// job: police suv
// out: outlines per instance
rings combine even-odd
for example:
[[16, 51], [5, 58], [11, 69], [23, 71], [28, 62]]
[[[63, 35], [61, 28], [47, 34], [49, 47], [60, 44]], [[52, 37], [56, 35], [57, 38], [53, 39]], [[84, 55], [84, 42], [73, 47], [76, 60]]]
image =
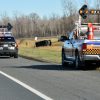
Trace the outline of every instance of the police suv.
[[[14, 37], [13, 37], [11, 32], [10, 32], [10, 28], [9, 29], [6, 27], [10, 27], [9, 26], [2, 26], [1, 24], [0, 29], [0, 56], [8, 56], [16, 58], [18, 58], [18, 46], [16, 42]], [[9, 25], [9, 24], [8, 23], [8, 25]]]

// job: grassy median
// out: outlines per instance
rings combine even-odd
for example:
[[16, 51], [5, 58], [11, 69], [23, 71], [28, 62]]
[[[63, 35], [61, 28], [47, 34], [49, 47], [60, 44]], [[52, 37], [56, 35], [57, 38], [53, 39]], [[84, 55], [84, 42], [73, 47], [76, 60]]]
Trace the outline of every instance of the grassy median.
[[62, 43], [59, 43], [55, 40], [57, 39], [51, 39], [53, 40], [52, 44], [53, 42], [52, 46], [40, 47], [35, 47], [34, 43], [35, 45], [35, 41], [32, 39], [25, 39], [23, 40], [18, 40], [19, 44], [19, 55], [25, 56], [28, 57], [35, 58], [41, 60], [39, 59], [45, 60], [51, 62], [61, 63], [61, 51], [62, 45], [61, 47]]

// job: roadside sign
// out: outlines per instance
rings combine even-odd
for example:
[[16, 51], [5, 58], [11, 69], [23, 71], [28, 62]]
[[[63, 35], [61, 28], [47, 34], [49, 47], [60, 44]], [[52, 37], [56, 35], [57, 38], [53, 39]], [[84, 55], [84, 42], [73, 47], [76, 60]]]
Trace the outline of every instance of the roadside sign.
[[87, 15], [100, 15], [100, 9], [88, 9], [87, 5], [85, 5], [87, 4], [83, 5], [79, 11], [80, 16], [84, 19], [88, 18], [87, 17]]
[[9, 22], [7, 26], [8, 31], [10, 31], [13, 27]]
[[3, 28], [1, 29], [5, 28], [3, 29], [7, 28], [9, 32], [13, 27], [9, 22], [7, 25], [0, 25], [0, 28]]
[[85, 5], [83, 5], [79, 11], [79, 13], [83, 19], [86, 19], [87, 18], [88, 10], [86, 3]]

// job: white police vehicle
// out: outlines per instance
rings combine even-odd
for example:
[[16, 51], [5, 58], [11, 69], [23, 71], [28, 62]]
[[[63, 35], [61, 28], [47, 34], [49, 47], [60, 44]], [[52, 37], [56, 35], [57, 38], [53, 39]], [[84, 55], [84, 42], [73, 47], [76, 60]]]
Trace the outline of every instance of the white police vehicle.
[[[1, 25], [0, 28], [0, 56], [8, 56], [16, 58], [18, 58], [18, 46], [16, 42], [14, 37], [12, 35], [11, 31], [10, 31], [12, 27], [9, 23], [7, 26]], [[9, 27], [9, 28], [8, 29], [8, 27]]]

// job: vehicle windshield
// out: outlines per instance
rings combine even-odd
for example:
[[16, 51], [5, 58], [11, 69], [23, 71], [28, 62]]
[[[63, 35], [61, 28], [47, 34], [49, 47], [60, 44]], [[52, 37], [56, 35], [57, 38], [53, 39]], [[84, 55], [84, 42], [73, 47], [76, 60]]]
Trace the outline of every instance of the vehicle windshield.
[[0, 37], [0, 42], [15, 42], [15, 41], [14, 37]]
[[[85, 31], [81, 31], [80, 34], [80, 39], [87, 39], [87, 34], [89, 34]], [[94, 39], [99, 40], [100, 40], [100, 31], [94, 31]]]
[[100, 31], [94, 31], [94, 39], [100, 40]]
[[80, 34], [80, 39], [86, 39], [87, 37], [86, 33], [88, 32], [85, 30], [83, 31], [81, 31]]

